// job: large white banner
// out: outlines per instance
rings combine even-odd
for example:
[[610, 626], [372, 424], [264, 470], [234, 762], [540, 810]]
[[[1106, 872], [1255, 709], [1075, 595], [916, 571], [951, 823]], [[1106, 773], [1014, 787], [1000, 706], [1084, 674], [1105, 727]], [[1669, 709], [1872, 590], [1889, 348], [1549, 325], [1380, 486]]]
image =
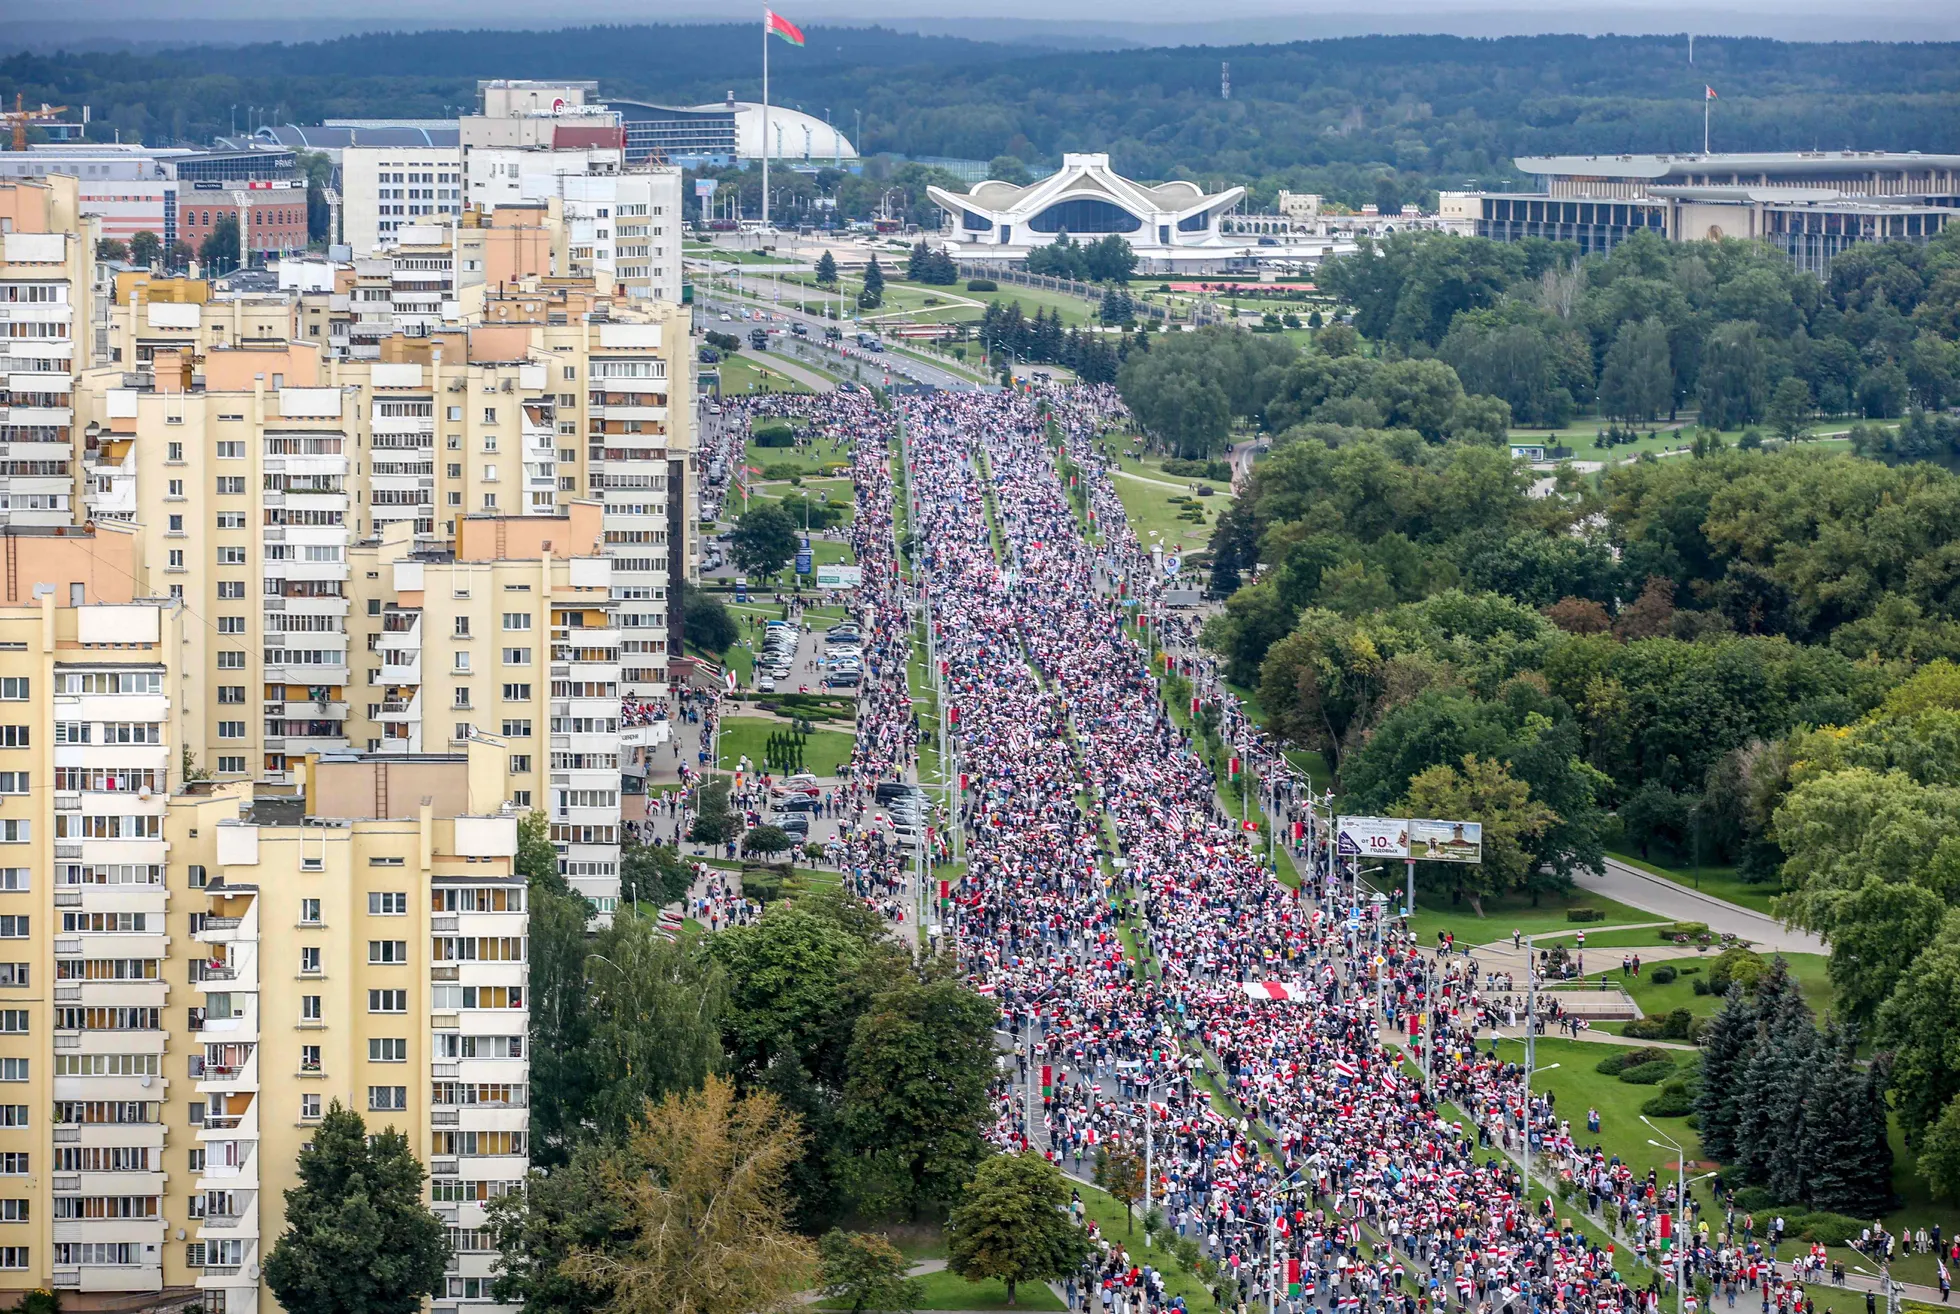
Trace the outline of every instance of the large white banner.
[[1337, 850], [1340, 856], [1405, 859], [1409, 856], [1409, 826], [1405, 819], [1364, 816], [1339, 816], [1337, 820]]

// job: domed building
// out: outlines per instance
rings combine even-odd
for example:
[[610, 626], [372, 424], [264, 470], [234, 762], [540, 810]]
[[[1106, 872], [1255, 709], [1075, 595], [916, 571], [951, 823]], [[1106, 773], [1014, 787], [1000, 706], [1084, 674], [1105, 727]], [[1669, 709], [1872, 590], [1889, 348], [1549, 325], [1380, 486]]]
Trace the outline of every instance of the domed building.
[[1059, 172], [1024, 187], [993, 179], [976, 184], [967, 194], [929, 187], [928, 196], [947, 213], [951, 225], [941, 234], [950, 253], [959, 259], [1008, 260], [1025, 258], [1031, 249], [1051, 243], [1063, 234], [1083, 242], [1114, 234], [1125, 239], [1145, 264], [1172, 265], [1218, 261], [1246, 248], [1245, 239], [1222, 236], [1218, 221], [1246, 195], [1243, 186], [1208, 195], [1192, 182], [1180, 180], [1151, 185], [1124, 178], [1113, 171], [1107, 153], [1065, 154]]

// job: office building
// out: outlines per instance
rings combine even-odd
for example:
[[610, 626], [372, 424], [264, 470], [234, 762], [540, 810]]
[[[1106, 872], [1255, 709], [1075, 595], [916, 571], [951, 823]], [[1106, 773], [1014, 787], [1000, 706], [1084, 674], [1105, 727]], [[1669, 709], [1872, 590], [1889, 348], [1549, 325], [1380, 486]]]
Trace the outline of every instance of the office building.
[[349, 146], [340, 153], [341, 240], [358, 255], [370, 254], [385, 242], [393, 241], [402, 228], [440, 225], [460, 214], [463, 207], [462, 153], [459, 145], [399, 145]]
[[235, 185], [211, 181], [178, 184], [176, 238], [197, 251], [227, 218], [238, 226], [240, 263], [249, 266], [265, 265], [269, 258], [304, 251], [308, 244], [308, 208], [307, 183], [301, 178]]
[[1741, 238], [1763, 242], [1784, 253], [1798, 267], [1824, 277], [1837, 253], [1863, 242], [1927, 243], [1960, 214], [1960, 156], [1872, 151], [1827, 151], [1749, 154], [1520, 157], [1515, 165], [1538, 179], [1543, 190], [1533, 194], [1447, 193], [1444, 212], [1467, 220], [1474, 234], [1503, 241], [1534, 237], [1573, 242], [1585, 253], [1605, 252], [1643, 231], [1673, 241]]

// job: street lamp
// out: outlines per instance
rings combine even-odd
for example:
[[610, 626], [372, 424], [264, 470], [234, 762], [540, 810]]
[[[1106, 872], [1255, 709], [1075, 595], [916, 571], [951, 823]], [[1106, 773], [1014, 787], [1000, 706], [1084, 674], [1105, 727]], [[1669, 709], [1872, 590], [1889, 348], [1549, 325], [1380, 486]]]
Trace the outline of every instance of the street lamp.
[[[1647, 1115], [1641, 1114], [1640, 1119], [1659, 1139], [1650, 1138], [1647, 1143], [1655, 1148], [1671, 1149], [1675, 1152], [1677, 1165], [1677, 1198], [1674, 1215], [1684, 1226], [1687, 1198], [1685, 1168], [1685, 1148], [1662, 1133]], [[1674, 1263], [1677, 1294], [1677, 1314], [1683, 1314], [1685, 1307], [1685, 1268], [1684, 1264], [1682, 1226], [1677, 1226], [1674, 1247]]]
[[1879, 1281], [1885, 1294], [1887, 1314], [1900, 1314], [1900, 1298], [1904, 1289], [1902, 1284], [1896, 1283], [1889, 1276], [1889, 1253], [1886, 1258], [1880, 1262], [1880, 1272], [1874, 1273], [1861, 1265], [1851, 1265], [1853, 1269]]

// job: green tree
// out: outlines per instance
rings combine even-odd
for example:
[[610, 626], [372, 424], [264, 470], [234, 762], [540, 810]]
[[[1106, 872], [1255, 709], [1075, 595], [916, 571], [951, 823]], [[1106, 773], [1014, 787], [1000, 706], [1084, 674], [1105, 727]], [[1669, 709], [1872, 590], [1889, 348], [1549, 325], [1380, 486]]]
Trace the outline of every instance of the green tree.
[[739, 629], [723, 600], [698, 588], [690, 587], [685, 590], [683, 609], [683, 624], [686, 641], [705, 654], [720, 654], [735, 644], [740, 636]]
[[862, 288], [858, 300], [859, 306], [863, 308], [878, 308], [882, 303], [882, 298], [885, 287], [884, 273], [875, 252], [871, 257], [864, 272]]
[[879, 993], [856, 1023], [847, 1059], [849, 1075], [841, 1115], [844, 1138], [839, 1172], [860, 1207], [871, 1213], [921, 1212], [951, 1203], [986, 1151], [982, 1135], [989, 1111], [988, 1089], [995, 1072], [992, 1030], [999, 1016], [997, 1007], [953, 980], [905, 981]]
[[1674, 381], [1669, 340], [1665, 326], [1657, 316], [1649, 316], [1643, 320], [1622, 323], [1600, 371], [1598, 390], [1600, 407], [1605, 415], [1625, 421], [1650, 421], [1674, 409]]
[[836, 286], [838, 275], [837, 263], [830, 250], [826, 248], [821, 253], [816, 263], [814, 271], [816, 280], [821, 286], [832, 287]]
[[786, 832], [779, 826], [765, 824], [750, 828], [743, 835], [741, 845], [745, 852], [768, 854], [782, 853], [792, 847], [792, 842]]
[[1058, 1169], [1034, 1153], [996, 1156], [980, 1164], [947, 1222], [948, 1268], [972, 1283], [995, 1277], [1005, 1283], [1010, 1306], [1015, 1304], [1018, 1285], [1023, 1282], [1062, 1279], [1073, 1273], [1090, 1253], [1086, 1234], [1066, 1215], [1067, 1188]]
[[647, 1104], [624, 1149], [607, 1159], [600, 1188], [623, 1206], [623, 1242], [577, 1246], [559, 1268], [569, 1279], [608, 1288], [610, 1314], [750, 1314], [787, 1309], [816, 1270], [816, 1248], [789, 1228], [788, 1173], [804, 1148], [800, 1122], [768, 1091], [738, 1097], [727, 1081], [711, 1076], [702, 1088]]
[[[1514, 778], [1503, 764], [1471, 753], [1464, 756], [1460, 768], [1447, 765], [1434, 766], [1414, 777], [1395, 815], [1475, 821], [1482, 825], [1482, 864], [1420, 864], [1418, 873], [1467, 898], [1480, 917], [1482, 897], [1524, 887], [1529, 873], [1533, 842], [1560, 819], [1557, 812], [1531, 798], [1528, 785]], [[1430, 877], [1427, 869], [1440, 866], [1444, 871]]]
[[1815, 1209], [1856, 1217], [1876, 1217], [1889, 1211], [1895, 1198], [1892, 1186], [1893, 1156], [1887, 1137], [1888, 1109], [1885, 1094], [1885, 1065], [1882, 1061], [1868, 1068], [1856, 1060], [1855, 1046], [1834, 1030], [1824, 1037], [1825, 1058], [1815, 1071], [1804, 1111], [1800, 1198]]
[[690, 945], [663, 935], [654, 918], [621, 916], [596, 936], [583, 964], [589, 1022], [585, 1029], [583, 1067], [592, 1076], [590, 1093], [580, 1111], [583, 1126], [606, 1128], [625, 1127], [651, 1101], [694, 1088], [722, 1066], [721, 1027], [726, 998], [725, 975], [719, 965]]
[[519, 817], [517, 851], [512, 864], [517, 874], [524, 876], [531, 885], [563, 892], [568, 888], [559, 872], [558, 855], [551, 838], [549, 815], [541, 810], [532, 810]]
[[128, 244], [118, 239], [103, 238], [98, 240], [96, 258], [101, 261], [114, 261], [119, 262], [128, 260], [130, 252]]
[[562, 1165], [572, 1146], [586, 1132], [586, 1114], [597, 1077], [588, 1060], [592, 1018], [587, 983], [589, 945], [586, 936], [593, 907], [581, 894], [534, 884], [529, 890], [530, 1122], [533, 1161], [541, 1165]]
[[698, 807], [689, 832], [689, 838], [696, 842], [708, 844], [722, 844], [736, 837], [740, 833], [741, 823], [729, 806], [730, 780], [725, 777], [715, 777], [701, 787]]
[[1925, 1132], [1915, 1159], [1915, 1168], [1926, 1178], [1934, 1198], [1951, 1202], [1960, 1200], [1960, 1097], [1946, 1104], [1939, 1117]]
[[198, 250], [198, 257], [208, 274], [214, 276], [226, 274], [238, 268], [242, 258], [240, 229], [237, 217], [230, 213], [219, 217]]
[[131, 238], [129, 244], [129, 256], [132, 263], [140, 266], [155, 269], [162, 253], [162, 243], [160, 237], [152, 230], [144, 229], [136, 232]]
[[[604, 1178], [608, 1159], [619, 1152], [616, 1143], [592, 1140], [574, 1145], [567, 1161], [548, 1171], [534, 1166], [520, 1190], [499, 1197], [486, 1204], [486, 1217], [498, 1252], [495, 1298], [504, 1303], [521, 1304], [532, 1314], [597, 1314], [611, 1303], [611, 1284], [575, 1278], [563, 1266], [575, 1249], [606, 1250], [622, 1247], [630, 1238], [624, 1201], [609, 1191]], [[533, 1078], [539, 1050], [533, 1050]]]
[[1719, 324], [1710, 335], [1703, 353], [1699, 374], [1699, 400], [1701, 424], [1714, 429], [1731, 429], [1763, 419], [1770, 393], [1768, 357], [1755, 323], [1733, 321]]
[[1134, 1204], [1143, 1197], [1145, 1185], [1145, 1166], [1141, 1156], [1132, 1148], [1122, 1145], [1106, 1145], [1098, 1149], [1093, 1171], [1093, 1182], [1126, 1207], [1126, 1232], [1134, 1232]]
[[1002, 154], [994, 157], [988, 166], [987, 175], [989, 179], [1004, 182], [1016, 187], [1027, 185], [1032, 179], [1025, 162], [1013, 154]]
[[1948, 911], [1932, 941], [1915, 958], [1877, 1014], [1873, 1037], [1876, 1045], [1892, 1054], [1890, 1086], [1907, 1143], [1915, 1146], [1960, 1093], [1960, 911]]
[[868, 1310], [910, 1314], [923, 1298], [922, 1283], [905, 1277], [911, 1262], [885, 1237], [859, 1232], [846, 1232], [834, 1228], [819, 1238], [819, 1281], [821, 1294], [834, 1301], [847, 1302], [852, 1314]]
[[793, 561], [799, 546], [798, 528], [787, 512], [774, 502], [764, 502], [756, 505], [738, 518], [731, 535], [731, 554], [738, 567], [751, 576], [771, 576]]
[[1807, 431], [1812, 408], [1812, 400], [1809, 387], [1801, 378], [1791, 376], [1784, 379], [1777, 385], [1771, 397], [1765, 416], [1767, 423], [1780, 438], [1793, 441], [1802, 437]]
[[191, 261], [198, 258], [197, 250], [180, 239], [170, 243], [164, 263], [166, 268], [172, 270], [185, 270]]
[[683, 899], [693, 882], [693, 871], [675, 849], [659, 843], [629, 842], [621, 844], [621, 899], [627, 902], [645, 902], [659, 907]]
[[1756, 1036], [1757, 1014], [1740, 985], [1730, 987], [1721, 1010], [1711, 1020], [1701, 1039], [1702, 1079], [1693, 1098], [1702, 1150], [1707, 1157], [1724, 1162], [1734, 1159], [1738, 1127], [1737, 1097], [1740, 1071], [1750, 1055]]
[[404, 1134], [392, 1127], [369, 1136], [362, 1118], [335, 1099], [297, 1158], [298, 1184], [284, 1191], [286, 1227], [264, 1260], [265, 1282], [284, 1308], [298, 1314], [409, 1314], [420, 1309], [425, 1298], [442, 1294], [450, 1249], [446, 1229], [422, 1200], [424, 1173]]

